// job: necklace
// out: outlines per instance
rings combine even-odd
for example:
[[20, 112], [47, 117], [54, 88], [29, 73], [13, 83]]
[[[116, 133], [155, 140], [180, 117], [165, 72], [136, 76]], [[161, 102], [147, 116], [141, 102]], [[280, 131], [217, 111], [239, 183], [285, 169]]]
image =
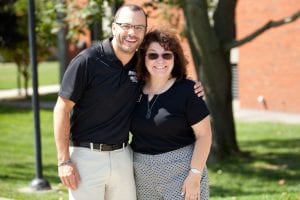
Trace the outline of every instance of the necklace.
[[152, 105], [151, 103], [151, 107], [150, 104], [151, 100], [150, 102], [147, 98], [147, 112], [145, 117], [147, 118], [145, 119], [150, 119], [151, 115], [152, 109], [159, 95], [159, 94], [155, 96], [155, 100], [154, 98]]

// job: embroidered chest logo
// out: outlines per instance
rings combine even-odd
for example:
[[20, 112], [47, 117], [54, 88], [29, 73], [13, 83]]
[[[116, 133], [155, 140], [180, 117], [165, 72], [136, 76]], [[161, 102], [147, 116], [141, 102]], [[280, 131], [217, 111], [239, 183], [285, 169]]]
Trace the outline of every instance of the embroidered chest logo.
[[129, 70], [128, 73], [129, 79], [130, 77], [131, 82], [136, 83], [138, 83], [137, 76], [136, 77], [136, 72], [134, 71]]

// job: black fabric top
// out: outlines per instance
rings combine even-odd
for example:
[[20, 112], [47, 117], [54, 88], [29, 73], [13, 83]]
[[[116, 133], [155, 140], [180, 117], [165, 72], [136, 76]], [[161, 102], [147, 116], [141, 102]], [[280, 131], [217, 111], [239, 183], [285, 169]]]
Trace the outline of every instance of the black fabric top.
[[194, 82], [189, 80], [183, 80], [177, 81], [166, 92], [154, 96], [149, 103], [149, 108], [151, 108], [151, 115], [149, 119], [147, 119], [147, 107], [148, 95], [142, 93], [140, 101], [135, 108], [131, 125], [131, 132], [133, 135], [133, 139], [131, 144], [134, 151], [146, 154], [158, 154], [178, 149], [193, 143], [195, 142], [195, 137], [191, 126], [206, 117], [209, 113], [208, 109], [203, 99], [198, 97], [194, 92]]
[[136, 56], [127, 64], [123, 66], [120, 60], [115, 55], [111, 46], [109, 38], [90, 48], [83, 51], [72, 60], [64, 75], [59, 93], [60, 96], [71, 100], [76, 103], [71, 114], [71, 141], [90, 142], [112, 144], [118, 144], [123, 142], [127, 142], [131, 117], [136, 101], [140, 91], [140, 87], [137, 81], [135, 72]]

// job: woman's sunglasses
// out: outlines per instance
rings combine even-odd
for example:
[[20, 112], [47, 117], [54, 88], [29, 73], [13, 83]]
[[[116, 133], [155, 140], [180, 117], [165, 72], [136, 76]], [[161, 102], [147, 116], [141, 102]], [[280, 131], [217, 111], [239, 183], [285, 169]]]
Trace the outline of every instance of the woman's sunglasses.
[[172, 59], [173, 57], [173, 53], [164, 53], [160, 54], [156, 53], [149, 53], [145, 55], [147, 56], [149, 60], [155, 60], [159, 58], [160, 55], [163, 59], [168, 60]]

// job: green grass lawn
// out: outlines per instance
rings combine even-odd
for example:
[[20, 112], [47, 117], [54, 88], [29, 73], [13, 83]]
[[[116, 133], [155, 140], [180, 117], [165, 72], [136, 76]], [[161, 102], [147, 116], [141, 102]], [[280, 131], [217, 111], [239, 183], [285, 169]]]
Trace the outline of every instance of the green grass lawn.
[[216, 165], [209, 165], [211, 182], [211, 189], [212, 199], [245, 200], [300, 200], [300, 125], [291, 125], [275, 123], [249, 123], [237, 123], [237, 136], [239, 145], [243, 151], [252, 153], [249, 158], [233, 158]]
[[[39, 85], [45, 85], [58, 84], [59, 82], [59, 66], [58, 62], [57, 62], [51, 61], [53, 62], [42, 62], [38, 64]], [[17, 88], [17, 66], [13, 63], [0, 63], [0, 72], [1, 70], [0, 77], [0, 89], [8, 89]], [[29, 88], [31, 85], [31, 76], [29, 79]], [[23, 77], [22, 79], [22, 87], [24, 87]], [[31, 75], [31, 69], [29, 69], [30, 73]]]
[[[211, 200], [300, 200], [300, 125], [294, 125], [266, 123], [253, 123], [237, 122], [237, 136], [241, 150], [250, 152], [251, 156], [247, 158], [232, 158], [217, 164], [209, 164]], [[0, 197], [25, 200], [37, 199], [50, 200], [67, 199], [67, 192], [60, 184], [57, 174], [56, 156], [52, 128], [52, 110], [41, 109], [41, 123], [43, 167], [43, 172], [44, 176], [55, 190], [51, 192], [35, 194], [20, 193], [18, 189], [28, 186], [35, 176], [35, 167], [33, 119], [33, 112], [29, 109], [11, 108], [0, 104], [0, 149], [1, 153], [0, 160]]]
[[43, 165], [43, 172], [44, 176], [55, 190], [52, 192], [37, 194], [31, 194], [21, 193], [17, 190], [28, 186], [35, 177], [35, 163], [34, 136], [33, 114], [32, 111], [28, 109], [12, 108], [0, 106], [0, 131], [1, 135], [0, 140], [0, 150], [2, 153], [0, 159], [0, 196], [15, 199], [34, 199], [38, 200], [43, 199], [67, 199], [66, 191], [61, 187], [60, 182], [57, 176], [57, 166], [55, 148], [52, 129], [52, 110], [41, 110], [40, 116], [41, 120], [42, 151]]

